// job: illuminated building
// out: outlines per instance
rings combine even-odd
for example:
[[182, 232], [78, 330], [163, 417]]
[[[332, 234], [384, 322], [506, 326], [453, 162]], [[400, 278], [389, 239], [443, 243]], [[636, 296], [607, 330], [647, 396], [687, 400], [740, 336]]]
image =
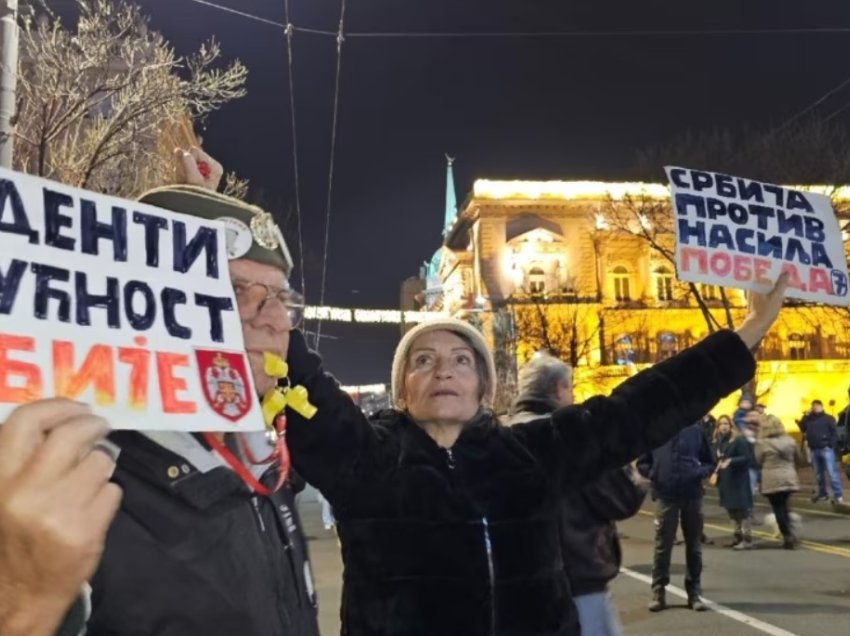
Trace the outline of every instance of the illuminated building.
[[[446, 311], [481, 325], [496, 354], [505, 391], [500, 404], [509, 402], [517, 367], [539, 349], [549, 349], [576, 367], [576, 400], [607, 392], [638, 369], [669, 356], [708, 334], [709, 314], [719, 327], [738, 324], [746, 313], [746, 298], [740, 290], [682, 283], [663, 251], [672, 249], [673, 236], [653, 225], [664, 222], [669, 196], [667, 187], [659, 184], [550, 181], [544, 182], [477, 180], [471, 194], [454, 216], [450, 207], [455, 195], [448, 196], [444, 241], [429, 264], [419, 297], [424, 309]], [[794, 432], [794, 422], [816, 397], [822, 400], [833, 415], [845, 405], [850, 381], [850, 310], [788, 305], [761, 346], [755, 388], [757, 397]], [[732, 413], [737, 395], [720, 404], [715, 413]], [[611, 219], [632, 218], [614, 228]], [[454, 189], [449, 165], [448, 189]]]

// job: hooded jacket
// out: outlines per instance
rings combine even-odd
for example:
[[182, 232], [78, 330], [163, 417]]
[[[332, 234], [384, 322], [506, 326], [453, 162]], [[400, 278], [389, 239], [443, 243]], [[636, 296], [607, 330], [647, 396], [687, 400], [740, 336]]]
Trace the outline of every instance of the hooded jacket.
[[[646, 496], [646, 490], [635, 483], [632, 467], [626, 467], [610, 471], [578, 491], [565, 495], [560, 505], [559, 531], [565, 569], [573, 595], [578, 596], [604, 591], [610, 581], [618, 575], [622, 559], [622, 552], [615, 522], [630, 518], [638, 512]], [[516, 411], [508, 423], [514, 425], [548, 415], [556, 409], [556, 405], [550, 401], [520, 396], [514, 407]]]
[[288, 356], [292, 383], [305, 385], [318, 412], [309, 421], [289, 408], [287, 436], [295, 468], [330, 500], [337, 518], [344, 565], [341, 618], [343, 636], [572, 636], [580, 633], [570, 610], [572, 603], [558, 532], [562, 498], [666, 441], [686, 423], [696, 421], [722, 397], [745, 383], [754, 373], [754, 361], [744, 342], [730, 331], [720, 331], [695, 346], [625, 381], [607, 397], [596, 397], [578, 405], [557, 410], [551, 416], [504, 428], [490, 412], [483, 411], [466, 425], [451, 449], [442, 448], [402, 411], [384, 411], [368, 419], [322, 368], [320, 358], [308, 351], [300, 333], [292, 332]]

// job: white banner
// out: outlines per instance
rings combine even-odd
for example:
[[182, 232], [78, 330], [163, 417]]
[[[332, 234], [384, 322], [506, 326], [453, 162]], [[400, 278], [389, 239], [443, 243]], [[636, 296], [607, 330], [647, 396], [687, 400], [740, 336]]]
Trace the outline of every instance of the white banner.
[[679, 280], [740, 288], [760, 292], [768, 292], [782, 271], [790, 272], [788, 297], [836, 305], [850, 305], [847, 264], [839, 225], [828, 196], [716, 173], [675, 167], [665, 167], [670, 182], [676, 239], [676, 260]]
[[224, 225], [70, 187], [51, 181], [0, 169], [0, 422], [17, 405], [44, 397], [63, 396], [88, 403], [118, 429], [202, 431], [261, 430], [263, 422], [243, 344], [241, 327], [229, 277]]

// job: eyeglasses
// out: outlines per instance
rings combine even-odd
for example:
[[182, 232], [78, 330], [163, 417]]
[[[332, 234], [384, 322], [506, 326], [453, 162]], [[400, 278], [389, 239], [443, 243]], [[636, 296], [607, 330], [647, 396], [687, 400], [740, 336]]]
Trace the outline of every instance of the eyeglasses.
[[242, 307], [256, 307], [252, 319], [257, 317], [270, 300], [275, 299], [287, 312], [291, 330], [299, 327], [303, 319], [304, 313], [304, 297], [299, 293], [290, 289], [283, 289], [262, 283], [237, 279], [231, 281], [237, 301]]

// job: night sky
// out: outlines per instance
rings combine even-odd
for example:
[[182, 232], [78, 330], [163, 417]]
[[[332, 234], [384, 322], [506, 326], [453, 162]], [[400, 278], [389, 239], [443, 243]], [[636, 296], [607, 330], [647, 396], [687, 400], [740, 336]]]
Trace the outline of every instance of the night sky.
[[[463, 200], [475, 178], [592, 178], [618, 180], [631, 177], [637, 150], [670, 141], [687, 130], [779, 124], [850, 76], [850, 4], [845, 0], [830, 2], [712, 0], [701, 2], [474, 0], [347, 0], [346, 32], [606, 31], [801, 28], [849, 28], [837, 34], [600, 36], [542, 39], [383, 39], [350, 37], [344, 42], [340, 106], [325, 304], [347, 307], [398, 307], [399, 287], [439, 245], [443, 213], [446, 151], [454, 156], [459, 200]], [[295, 203], [284, 30], [184, 0], [136, 0], [150, 16], [152, 27], [163, 33], [181, 54], [190, 52], [212, 34], [222, 43], [225, 57], [241, 59], [249, 69], [248, 96], [208, 118], [204, 148], [250, 182], [279, 215]], [[335, 38], [297, 32], [294, 44], [296, 101], [308, 302], [318, 304], [324, 233], [336, 50]], [[325, 322], [321, 349], [329, 369], [345, 383], [388, 382], [390, 361], [399, 330], [392, 326], [345, 326]], [[294, 25], [335, 31], [340, 17], [337, 0], [290, 0]], [[284, 22], [283, 0], [212, 0], [270, 20]], [[826, 115], [850, 102], [850, 86], [821, 106]]]

